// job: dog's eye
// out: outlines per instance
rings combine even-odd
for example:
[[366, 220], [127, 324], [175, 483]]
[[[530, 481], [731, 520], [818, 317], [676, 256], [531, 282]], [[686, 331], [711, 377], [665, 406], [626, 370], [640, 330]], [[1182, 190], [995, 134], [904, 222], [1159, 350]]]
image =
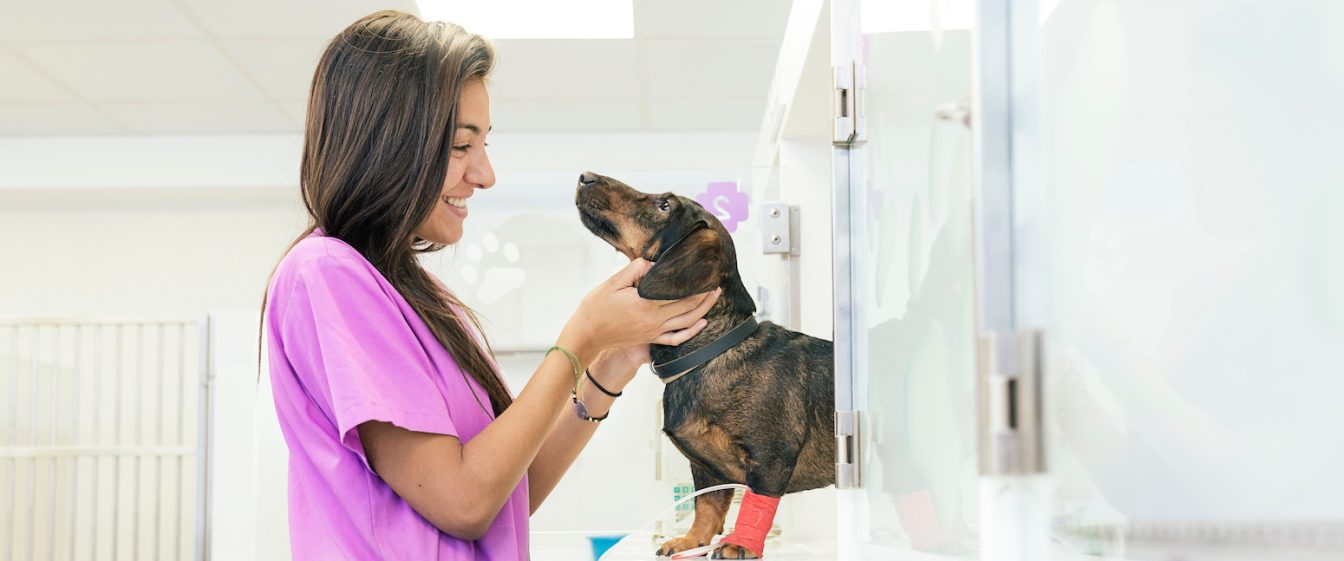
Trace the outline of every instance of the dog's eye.
[[665, 199], [663, 200], [658, 200], [657, 205], [658, 209], [662, 212], [670, 212], [670, 203]]

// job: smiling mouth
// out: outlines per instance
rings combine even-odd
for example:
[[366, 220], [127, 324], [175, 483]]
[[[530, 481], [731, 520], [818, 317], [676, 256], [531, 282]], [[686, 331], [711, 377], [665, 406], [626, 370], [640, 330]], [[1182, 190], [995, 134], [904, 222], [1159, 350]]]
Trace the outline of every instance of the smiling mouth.
[[447, 204], [454, 207], [463, 209], [467, 209], [467, 199], [464, 197], [449, 197], [445, 196], [440, 199]]

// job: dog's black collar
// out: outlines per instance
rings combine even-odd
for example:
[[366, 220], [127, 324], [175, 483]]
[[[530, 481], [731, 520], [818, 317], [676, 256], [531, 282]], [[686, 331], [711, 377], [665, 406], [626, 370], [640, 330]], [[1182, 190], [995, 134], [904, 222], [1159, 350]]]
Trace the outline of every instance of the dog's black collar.
[[711, 343], [684, 356], [664, 363], [651, 365], [651, 369], [660, 379], [663, 383], [668, 384], [702, 366], [744, 340], [756, 330], [758, 324], [753, 317], [748, 319]]

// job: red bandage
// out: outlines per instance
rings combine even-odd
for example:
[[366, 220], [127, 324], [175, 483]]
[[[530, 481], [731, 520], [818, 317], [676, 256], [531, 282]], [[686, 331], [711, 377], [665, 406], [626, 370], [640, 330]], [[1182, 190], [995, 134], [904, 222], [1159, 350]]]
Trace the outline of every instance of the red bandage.
[[767, 534], [771, 527], [780, 499], [756, 494], [749, 490], [744, 495], [734, 527], [733, 532], [719, 541], [720, 545], [731, 543], [752, 551], [759, 557], [763, 557], [764, 542]]

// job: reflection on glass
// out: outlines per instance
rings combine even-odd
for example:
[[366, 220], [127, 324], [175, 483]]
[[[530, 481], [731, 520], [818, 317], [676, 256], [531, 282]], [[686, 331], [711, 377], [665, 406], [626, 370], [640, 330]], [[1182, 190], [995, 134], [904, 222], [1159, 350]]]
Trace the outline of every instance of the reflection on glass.
[[868, 99], [867, 183], [865, 189], [867, 244], [861, 261], [868, 279], [869, 365], [867, 380], [865, 478], [869, 507], [869, 540], [874, 543], [956, 556], [974, 556], [976, 499], [973, 288], [972, 271], [971, 137], [956, 109], [969, 95], [970, 34], [963, 31], [878, 33], [865, 35]]
[[1263, 547], [1299, 550], [1330, 559], [1344, 551], [1344, 406], [1344, 225], [1344, 161], [1337, 155], [1344, 132], [1344, 5], [1331, 1], [1124, 3], [1080, 0], [1059, 2], [1040, 29], [1045, 178], [1019, 193], [1019, 324], [1046, 329], [1050, 466], [1056, 485], [1056, 539], [1065, 551], [1141, 558]]

